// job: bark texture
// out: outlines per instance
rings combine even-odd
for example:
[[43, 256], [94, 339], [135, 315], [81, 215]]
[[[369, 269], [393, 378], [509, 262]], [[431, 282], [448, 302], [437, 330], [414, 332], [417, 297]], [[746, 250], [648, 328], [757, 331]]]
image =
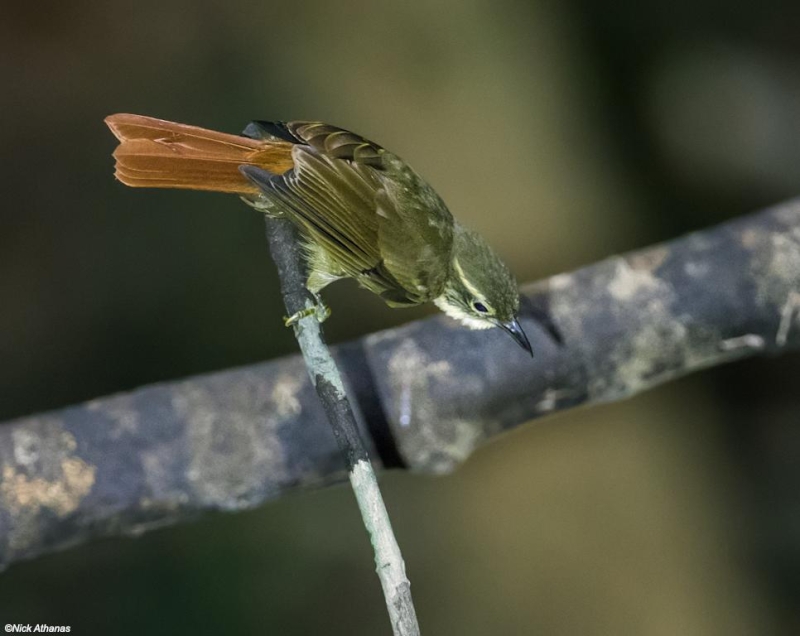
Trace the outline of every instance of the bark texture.
[[[405, 467], [417, 471], [442, 472], [451, 470], [488, 438], [532, 419], [578, 405], [618, 400], [692, 371], [758, 354], [776, 354], [800, 348], [800, 201], [793, 201], [763, 212], [524, 287], [526, 314], [522, 320], [537, 356], [533, 361], [506, 335], [496, 330], [470, 333], [442, 316], [377, 333], [333, 350], [365, 439], [386, 467]], [[150, 387], [0, 424], [0, 566], [102, 536], [140, 533], [154, 527], [191, 518], [209, 510], [247, 509], [297, 489], [326, 485], [346, 478], [345, 464], [299, 355], [248, 367]]]

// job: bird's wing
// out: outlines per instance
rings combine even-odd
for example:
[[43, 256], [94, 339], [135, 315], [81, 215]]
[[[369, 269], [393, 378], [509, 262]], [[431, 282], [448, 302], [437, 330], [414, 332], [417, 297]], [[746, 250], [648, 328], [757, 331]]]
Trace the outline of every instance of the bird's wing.
[[441, 294], [449, 272], [453, 242], [454, 220], [444, 203], [431, 187], [407, 166], [394, 157], [387, 157], [388, 171], [393, 176], [384, 180], [384, 186], [376, 195], [376, 212], [379, 220], [378, 243], [385, 267], [401, 284], [407, 293], [425, 301], [432, 300]]
[[428, 301], [439, 294], [447, 271], [452, 243], [452, 218], [441, 200], [425, 182], [401, 161], [377, 145], [347, 131], [319, 123], [300, 122], [278, 123], [256, 122], [246, 129], [245, 134], [296, 142], [292, 151], [293, 169], [278, 177], [248, 169], [246, 173], [263, 190], [280, 201], [288, 216], [316, 243], [322, 247], [342, 270], [341, 274], [355, 278], [393, 305], [409, 305]]
[[311, 147], [321, 154], [333, 158], [343, 159], [382, 170], [383, 165], [382, 156], [385, 151], [378, 145], [354, 133], [325, 123], [303, 121], [277, 122], [254, 121], [242, 132], [245, 136], [261, 139], [279, 140]]

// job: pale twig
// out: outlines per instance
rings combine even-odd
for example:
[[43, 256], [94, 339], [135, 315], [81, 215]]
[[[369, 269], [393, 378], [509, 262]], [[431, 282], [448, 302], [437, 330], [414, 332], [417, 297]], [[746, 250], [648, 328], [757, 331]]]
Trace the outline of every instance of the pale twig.
[[298, 231], [291, 222], [284, 219], [266, 217], [267, 235], [270, 251], [278, 270], [284, 301], [289, 317], [302, 312], [306, 314], [293, 323], [293, 328], [311, 378], [340, 448], [346, 459], [348, 475], [373, 547], [377, 573], [380, 579], [395, 636], [414, 636], [420, 634], [403, 558], [392, 529], [388, 514], [365, 446], [359, 435], [355, 418], [338, 369], [324, 340], [320, 323], [314, 310], [318, 301], [306, 289], [307, 267], [300, 247]]

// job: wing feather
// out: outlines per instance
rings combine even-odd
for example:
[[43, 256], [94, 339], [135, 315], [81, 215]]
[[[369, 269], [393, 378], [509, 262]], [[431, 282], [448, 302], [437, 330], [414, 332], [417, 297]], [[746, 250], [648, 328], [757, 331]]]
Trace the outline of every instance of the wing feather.
[[303, 141], [292, 149], [293, 169], [280, 176], [271, 176], [265, 173], [253, 179], [264, 192], [280, 203], [287, 216], [297, 224], [314, 250], [323, 249], [327, 257], [315, 259], [315, 265], [326, 264], [331, 270], [315, 276], [314, 281], [330, 281], [344, 276], [356, 278], [361, 285], [382, 296], [387, 303], [394, 306], [412, 305], [431, 300], [440, 294], [448, 271], [452, 244], [452, 216], [432, 188], [401, 161], [380, 147], [350, 132], [317, 122], [262, 123], [258, 125], [269, 134], [280, 134]]

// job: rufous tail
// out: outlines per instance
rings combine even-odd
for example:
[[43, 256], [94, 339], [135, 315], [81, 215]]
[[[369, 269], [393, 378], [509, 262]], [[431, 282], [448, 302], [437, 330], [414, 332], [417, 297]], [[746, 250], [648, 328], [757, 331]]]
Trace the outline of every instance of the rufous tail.
[[116, 161], [115, 177], [126, 185], [133, 187], [173, 188], [214, 191], [247, 195], [258, 194], [258, 188], [240, 173], [239, 165], [252, 165], [275, 174], [282, 174], [293, 167], [291, 152], [292, 143], [280, 140], [257, 140], [139, 115], [127, 114], [114, 114], [104, 120], [121, 144], [113, 154]]

